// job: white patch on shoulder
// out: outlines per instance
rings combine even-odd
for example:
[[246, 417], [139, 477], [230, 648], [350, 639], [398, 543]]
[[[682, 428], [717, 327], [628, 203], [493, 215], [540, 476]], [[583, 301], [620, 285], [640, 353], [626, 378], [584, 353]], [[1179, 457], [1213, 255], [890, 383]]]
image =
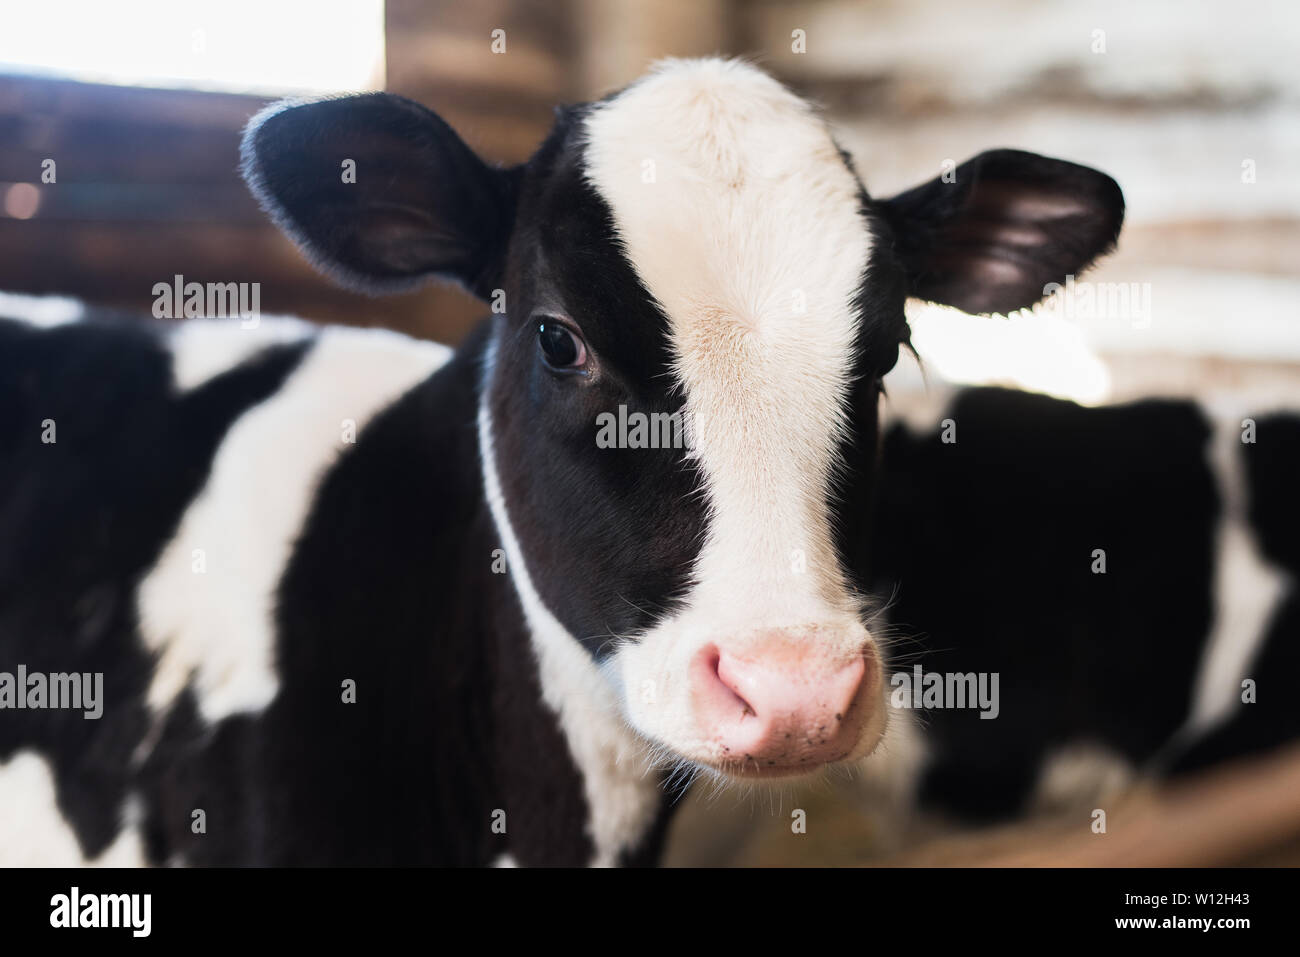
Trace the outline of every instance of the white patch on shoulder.
[[579, 642], [555, 619], [535, 589], [520, 545], [510, 522], [496, 466], [491, 419], [485, 392], [478, 416], [479, 439], [486, 498], [507, 559], [510, 576], [520, 600], [536, 657], [544, 701], [557, 716], [572, 756], [582, 776], [589, 813], [588, 831], [595, 848], [592, 866], [616, 865], [621, 852], [634, 844], [647, 832], [660, 806], [661, 791], [645, 760], [646, 743], [638, 738], [622, 718], [613, 684], [605, 678]]
[[1206, 410], [1214, 426], [1209, 458], [1219, 486], [1222, 510], [1218, 530], [1215, 561], [1213, 626], [1203, 652], [1190, 717], [1179, 736], [1193, 736], [1221, 722], [1240, 704], [1241, 684], [1262, 645], [1266, 629], [1292, 581], [1285, 571], [1263, 558], [1249, 524], [1241, 422], [1248, 414], [1231, 412], [1225, 407]]
[[59, 810], [54, 775], [49, 762], [35, 751], [25, 750], [13, 754], [7, 762], [0, 763], [0, 867], [128, 867], [145, 865], [143, 844], [134, 807], [129, 806], [122, 828], [114, 842], [95, 858], [86, 859], [72, 827]]
[[760, 70], [741, 61], [665, 60], [645, 78], [592, 110], [586, 121], [586, 178], [609, 205], [629, 262], [668, 318], [676, 378], [681, 384], [709, 508], [708, 530], [693, 573], [696, 581], [679, 614], [614, 653], [625, 689], [655, 681], [660, 692], [651, 706], [635, 693], [626, 694], [630, 717], [644, 733], [702, 753], [715, 745], [697, 741], [685, 676], [693, 653], [722, 634], [739, 646], [773, 629], [816, 625], [828, 654], [860, 654], [865, 636], [834, 547], [828, 501], [839, 444], [846, 434], [859, 315], [857, 296], [867, 268], [871, 237], [860, 203], [860, 186], [817, 111]]
[[203, 718], [211, 723], [235, 713], [262, 710], [278, 692], [274, 663], [275, 593], [323, 475], [348, 447], [343, 437], [345, 420], [353, 421], [358, 432], [376, 414], [441, 366], [451, 354], [449, 348], [386, 331], [332, 327], [321, 332], [310, 350], [276, 394], [245, 412], [232, 426], [217, 451], [206, 484], [182, 517], [177, 532], [139, 588], [138, 603], [142, 633], [148, 647], [160, 655], [147, 699], [154, 711], [164, 709], [192, 679]]
[[86, 314], [85, 304], [73, 298], [58, 296], [35, 296], [0, 292], [0, 319], [9, 318], [44, 328], [51, 328], [81, 320]]
[[172, 356], [173, 383], [178, 392], [190, 391], [272, 345], [301, 341], [318, 333], [321, 328], [296, 317], [262, 317], [256, 328], [244, 329], [236, 319], [190, 319], [178, 324], [167, 339]]

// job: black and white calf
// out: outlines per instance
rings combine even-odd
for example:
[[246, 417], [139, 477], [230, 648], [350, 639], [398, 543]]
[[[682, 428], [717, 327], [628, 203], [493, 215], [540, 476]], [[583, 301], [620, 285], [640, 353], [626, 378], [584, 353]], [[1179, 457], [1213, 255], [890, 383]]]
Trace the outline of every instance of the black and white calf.
[[[0, 323], [0, 671], [104, 673], [104, 717], [48, 709], [0, 710], [0, 802], [46, 797], [48, 822], [3, 843], [5, 854], [212, 864], [602, 864], [653, 860], [666, 818], [666, 773], [746, 781], [795, 775], [870, 755], [886, 732], [884, 662], [863, 621], [880, 384], [908, 336], [903, 306], [909, 294], [981, 313], [1017, 310], [1112, 247], [1122, 222], [1123, 197], [1111, 178], [1080, 166], [1017, 151], [990, 151], [893, 200], [871, 199], [816, 111], [744, 62], [670, 61], [612, 98], [559, 112], [554, 130], [527, 164], [508, 170], [484, 165], [434, 113], [393, 95], [371, 94], [275, 107], [254, 119], [244, 139], [245, 175], [262, 204], [319, 267], [352, 287], [385, 292], [441, 276], [506, 306], [455, 351], [382, 333], [267, 321], [256, 331], [201, 321], [164, 330], [119, 319]], [[619, 409], [686, 416], [690, 448], [600, 448], [597, 417]]]
[[1206, 396], [1201, 400], [1164, 398], [1093, 408], [1035, 394], [997, 389], [967, 389], [938, 402], [939, 416], [898, 401], [882, 442], [873, 554], [873, 586], [891, 599], [888, 615], [900, 637], [897, 671], [942, 674], [998, 673], [1000, 706], [997, 720], [984, 720], [976, 709], [923, 711], [918, 802], [970, 821], [1006, 818], [1104, 792], [1137, 776], [1175, 776], [1300, 739], [1300, 505], [1300, 406], [1293, 395], [1264, 401], [1245, 395]]

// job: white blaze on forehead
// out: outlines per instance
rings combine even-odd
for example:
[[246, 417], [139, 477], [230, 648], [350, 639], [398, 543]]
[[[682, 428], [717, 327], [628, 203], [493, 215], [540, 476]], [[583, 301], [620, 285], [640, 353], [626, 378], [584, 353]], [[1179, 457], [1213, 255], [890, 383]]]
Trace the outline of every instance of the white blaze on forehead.
[[838, 442], [844, 433], [857, 323], [856, 297], [867, 263], [870, 235], [860, 209], [859, 184], [842, 159], [824, 123], [812, 108], [755, 67], [731, 60], [667, 61], [645, 79], [594, 110], [587, 120], [586, 175], [612, 211], [619, 237], [638, 276], [665, 311], [711, 508], [710, 530], [695, 570], [701, 583], [690, 604], [716, 624], [732, 608], [746, 621], [785, 625], [826, 618], [829, 606], [844, 610], [844, 592], [827, 513], [827, 496]]

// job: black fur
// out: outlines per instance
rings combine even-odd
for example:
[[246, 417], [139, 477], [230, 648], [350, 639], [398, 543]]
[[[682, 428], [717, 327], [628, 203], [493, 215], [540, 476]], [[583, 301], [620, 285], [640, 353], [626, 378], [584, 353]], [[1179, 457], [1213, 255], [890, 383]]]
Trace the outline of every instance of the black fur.
[[[907, 671], [918, 661], [926, 671], [1000, 673], [1000, 716], [982, 721], [976, 710], [921, 712], [931, 759], [921, 783], [924, 802], [973, 821], [1012, 817], [1022, 810], [1049, 755], [1070, 744], [1101, 744], [1141, 769], [1159, 774], [1186, 772], [1300, 737], [1294, 698], [1300, 641], [1300, 609], [1294, 588], [1270, 624], [1254, 669], [1260, 689], [1259, 704], [1244, 704], [1225, 724], [1179, 748], [1176, 735], [1189, 715], [1194, 683], [1212, 622], [1220, 495], [1208, 459], [1209, 423], [1193, 402], [1155, 400], [1096, 410], [1028, 393], [981, 389], [965, 391], [944, 415], [955, 423], [956, 443], [943, 444], [940, 430], [919, 434], [895, 424], [885, 438], [874, 542], [875, 588], [895, 599], [889, 615], [895, 628], [918, 643], [899, 643], [896, 668]], [[1282, 416], [1261, 419], [1258, 444], [1241, 446], [1250, 477], [1254, 523], [1266, 556], [1296, 573], [1294, 483], [1300, 472], [1300, 419]], [[1093, 573], [1093, 549], [1105, 549], [1106, 573]]]
[[896, 252], [910, 275], [910, 295], [951, 305], [971, 313], [1008, 313], [1034, 304], [1045, 297], [1044, 285], [1061, 282], [1113, 248], [1123, 222], [1124, 202], [1119, 186], [1107, 175], [1079, 165], [1016, 150], [987, 151], [956, 167], [951, 183], [941, 176], [880, 204], [897, 237]]
[[[587, 815], [579, 779], [553, 716], [542, 703], [533, 656], [508, 576], [491, 574], [490, 553], [497, 543], [480, 494], [475, 420], [480, 333], [445, 367], [371, 422], [323, 484], [280, 589], [277, 620], [280, 694], [261, 717], [229, 719], [213, 730], [199, 727], [190, 701], [176, 709], [144, 775], [152, 813], [151, 851], [159, 861], [177, 854], [193, 864], [486, 865], [506, 851], [522, 864], [584, 864], [592, 854], [581, 829]], [[192, 835], [185, 808], [208, 808], [209, 835]], [[356, 704], [341, 703], [343, 679], [357, 682]], [[506, 835], [492, 833], [492, 813], [506, 812]]]
[[[391, 292], [407, 289], [433, 276], [454, 280], [485, 299], [497, 287], [513, 216], [517, 172], [494, 170], [477, 157], [440, 117], [418, 104], [390, 93], [372, 93], [274, 105], [251, 120], [241, 145], [242, 173], [259, 203], [320, 269], [345, 285], [363, 292]], [[345, 179], [344, 162], [354, 162], [355, 182]]]
[[[503, 486], [517, 534], [532, 566], [545, 570], [535, 585], [563, 624], [599, 658], [612, 649], [612, 637], [639, 633], [672, 608], [688, 581], [705, 525], [705, 502], [699, 494], [699, 477], [681, 449], [622, 449], [597, 447], [597, 416], [625, 404], [631, 411], [672, 413], [681, 410], [683, 397], [672, 385], [666, 318], [641, 284], [617, 243], [610, 211], [582, 177], [580, 111], [566, 111], [527, 169], [506, 280], [508, 301], [515, 305], [497, 331], [492, 409]], [[578, 326], [598, 361], [590, 375], [556, 374], [538, 359], [537, 318], [557, 310]]]
[[[304, 345], [276, 346], [181, 396], [172, 391], [170, 359], [156, 335], [139, 324], [113, 321], [41, 330], [0, 318], [0, 522], [0, 671], [13, 672], [19, 664], [40, 672], [103, 672], [105, 707], [102, 719], [86, 721], [78, 710], [6, 710], [0, 714], [0, 761], [22, 748], [34, 748], [48, 756], [54, 766], [60, 806], [74, 826], [86, 854], [96, 855], [111, 842], [133, 781], [131, 758], [147, 727], [143, 699], [153, 668], [137, 629], [135, 591], [205, 479], [213, 455], [227, 429], [241, 413], [274, 392], [301, 359]], [[55, 443], [40, 441], [46, 418], [55, 421]]]

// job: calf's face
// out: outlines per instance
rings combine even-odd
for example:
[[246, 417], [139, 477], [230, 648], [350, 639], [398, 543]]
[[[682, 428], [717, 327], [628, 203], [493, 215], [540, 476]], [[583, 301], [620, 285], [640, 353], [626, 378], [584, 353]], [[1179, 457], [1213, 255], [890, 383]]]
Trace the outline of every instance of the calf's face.
[[[616, 691], [624, 719], [669, 758], [739, 778], [796, 774], [870, 753], [885, 728], [883, 659], [864, 623], [865, 523], [875, 451], [880, 383], [907, 337], [903, 303], [909, 294], [976, 312], [1008, 312], [1037, 302], [1046, 286], [1080, 270], [1113, 244], [1122, 221], [1123, 200], [1113, 180], [1090, 169], [1013, 150], [984, 153], [945, 176], [889, 200], [872, 200], [816, 111], [768, 76], [743, 62], [669, 61], [613, 98], [559, 112], [554, 130], [529, 162], [513, 169], [489, 168], [431, 112], [392, 95], [372, 94], [271, 108], [251, 124], [244, 143], [245, 175], [268, 211], [320, 267], [348, 285], [374, 291], [402, 288], [434, 276], [453, 279], [495, 306], [480, 416], [485, 486], [530, 625], [565, 633]], [[346, 159], [356, 164], [354, 182], [339, 174]]]

